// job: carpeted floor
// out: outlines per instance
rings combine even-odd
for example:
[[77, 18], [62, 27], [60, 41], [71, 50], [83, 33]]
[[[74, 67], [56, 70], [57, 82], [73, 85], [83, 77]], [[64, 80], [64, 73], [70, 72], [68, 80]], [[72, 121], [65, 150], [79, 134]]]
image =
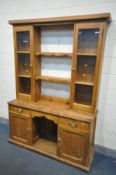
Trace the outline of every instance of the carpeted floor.
[[12, 144], [8, 143], [8, 134], [9, 130], [8, 129], [8, 125], [4, 124], [0, 124], [0, 175], [116, 175], [116, 160], [112, 158], [96, 153], [94, 159], [92, 168], [89, 174], [76, 168], [58, 161], [36, 153], [30, 151]]

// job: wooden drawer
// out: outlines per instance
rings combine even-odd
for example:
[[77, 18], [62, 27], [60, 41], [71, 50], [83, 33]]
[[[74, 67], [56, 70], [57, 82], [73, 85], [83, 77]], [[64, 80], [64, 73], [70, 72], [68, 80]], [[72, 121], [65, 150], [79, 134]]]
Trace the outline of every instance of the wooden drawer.
[[69, 130], [73, 132], [76, 132], [80, 130], [84, 132], [89, 132], [90, 126], [90, 124], [85, 122], [78, 121], [69, 119], [60, 119], [59, 126], [65, 129]]
[[32, 111], [31, 114], [32, 118], [37, 117], [41, 117], [39, 118], [44, 117], [47, 119], [52, 121], [57, 124], [58, 124], [58, 117], [50, 114], [40, 112]]
[[21, 115], [29, 116], [30, 115], [30, 111], [19, 107], [9, 106], [9, 110], [10, 112], [14, 112]]

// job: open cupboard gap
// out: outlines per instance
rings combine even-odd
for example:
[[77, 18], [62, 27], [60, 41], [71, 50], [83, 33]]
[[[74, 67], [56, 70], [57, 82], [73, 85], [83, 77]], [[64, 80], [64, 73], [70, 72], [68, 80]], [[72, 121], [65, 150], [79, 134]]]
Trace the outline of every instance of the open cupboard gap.
[[57, 153], [57, 128], [58, 130], [57, 124], [56, 124], [52, 121], [43, 117], [39, 118], [40, 117], [34, 117], [33, 120], [33, 127], [35, 128], [36, 138], [38, 138], [34, 141], [33, 142], [33, 146], [38, 149], [40, 149], [47, 152], [52, 153], [56, 155]]

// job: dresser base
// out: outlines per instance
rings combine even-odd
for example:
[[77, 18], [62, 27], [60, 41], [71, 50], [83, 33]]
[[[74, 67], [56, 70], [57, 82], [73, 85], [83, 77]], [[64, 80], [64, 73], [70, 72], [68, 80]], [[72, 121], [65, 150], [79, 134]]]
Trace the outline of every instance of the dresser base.
[[89, 161], [88, 159], [88, 164], [85, 166], [72, 162], [61, 158], [56, 155], [53, 154], [39, 149], [34, 147], [35, 146], [25, 145], [27, 144], [20, 143], [10, 138], [8, 139], [9, 143], [12, 143], [27, 149], [37, 152], [45, 156], [51, 157], [52, 158], [63, 162], [76, 167], [88, 172], [90, 171], [91, 166], [94, 154], [94, 149], [92, 149], [91, 153], [90, 151]]

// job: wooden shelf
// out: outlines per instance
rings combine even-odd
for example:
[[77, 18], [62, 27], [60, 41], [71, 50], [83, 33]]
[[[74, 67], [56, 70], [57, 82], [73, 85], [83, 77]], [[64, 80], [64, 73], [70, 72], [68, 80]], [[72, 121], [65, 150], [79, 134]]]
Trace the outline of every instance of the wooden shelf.
[[29, 75], [19, 74], [18, 77], [27, 78], [31, 78], [31, 76]]
[[38, 149], [51, 153], [55, 155], [56, 155], [57, 151], [57, 143], [50, 141], [49, 141], [45, 139], [39, 138], [41, 139], [39, 139], [35, 142], [33, 146]]
[[83, 53], [85, 52], [78, 52], [77, 55], [80, 56], [97, 56], [97, 54], [95, 53], [89, 52]]
[[22, 54], [30, 54], [30, 51], [17, 51], [17, 53]]
[[86, 81], [88, 82], [84, 81], [75, 81], [75, 84], [86, 85], [93, 86], [94, 84], [95, 83], [91, 82]]
[[36, 75], [35, 80], [42, 80], [56, 83], [63, 83], [68, 84], [72, 81], [68, 78], [60, 78], [47, 76], [37, 76]]
[[52, 56], [57, 57], [72, 57], [72, 53], [65, 53], [51, 52], [38, 52], [34, 55], [39, 56], [41, 56], [54, 57]]

